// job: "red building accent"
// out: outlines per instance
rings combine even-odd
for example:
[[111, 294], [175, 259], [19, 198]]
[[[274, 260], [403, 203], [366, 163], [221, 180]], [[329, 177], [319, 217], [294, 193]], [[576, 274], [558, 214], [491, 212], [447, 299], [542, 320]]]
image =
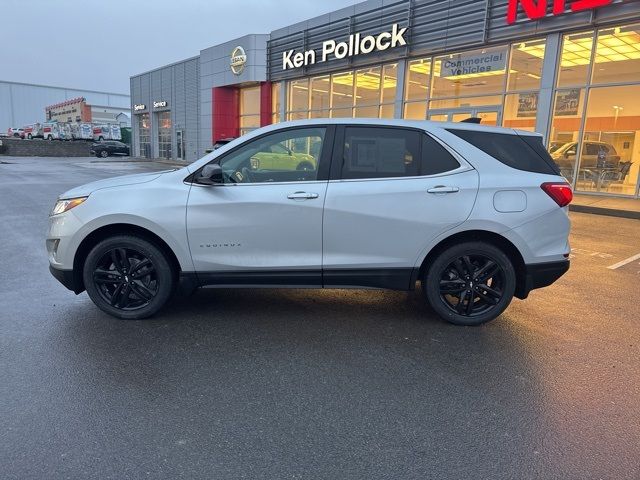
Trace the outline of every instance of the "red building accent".
[[237, 87], [214, 87], [212, 90], [212, 142], [214, 143], [221, 139], [230, 138], [235, 138], [239, 136], [239, 93]]
[[[239, 119], [240, 115], [239, 87], [229, 86], [227, 87], [214, 87], [212, 90], [212, 143], [216, 143], [219, 140], [227, 138], [237, 138], [240, 134], [240, 123]], [[272, 86], [271, 82], [261, 82], [260, 87], [260, 127], [272, 124]]]
[[263, 82], [260, 86], [260, 127], [270, 125], [272, 122], [272, 82]]

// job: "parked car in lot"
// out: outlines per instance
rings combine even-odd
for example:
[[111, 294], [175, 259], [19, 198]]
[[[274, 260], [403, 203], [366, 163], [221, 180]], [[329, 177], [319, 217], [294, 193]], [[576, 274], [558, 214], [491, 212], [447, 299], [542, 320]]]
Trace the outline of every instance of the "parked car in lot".
[[95, 156], [105, 158], [109, 156], [115, 155], [122, 156], [130, 156], [130, 150], [129, 146], [121, 142], [117, 141], [104, 141], [97, 143], [93, 143], [90, 148], [90, 153]]
[[[613, 145], [604, 142], [594, 141], [584, 141], [582, 145], [582, 154], [580, 158], [580, 169], [609, 168], [617, 168], [621, 158]], [[554, 151], [551, 155], [554, 161], [562, 171], [566, 170], [572, 172], [577, 160], [578, 142], [568, 142]]]
[[[52, 210], [46, 242], [52, 274], [76, 294], [85, 290], [96, 305], [108, 314], [124, 319], [142, 319], [157, 313], [177, 289], [188, 292], [198, 287], [247, 287], [378, 288], [412, 291], [420, 280], [428, 303], [441, 318], [459, 325], [477, 325], [498, 317], [515, 297], [525, 299], [531, 290], [549, 285], [569, 269], [569, 230], [568, 207], [573, 195], [537, 134], [470, 124], [391, 120], [334, 119], [283, 123], [255, 130], [182, 169], [112, 178], [77, 187], [61, 195]], [[276, 167], [251, 164], [252, 157], [272, 154], [274, 146], [284, 146], [294, 155], [313, 156], [313, 169], [298, 169], [294, 161]]]
[[8, 136], [11, 137], [20, 138], [24, 139], [25, 137], [24, 130], [25, 129], [21, 128], [10, 127], [8, 130]]

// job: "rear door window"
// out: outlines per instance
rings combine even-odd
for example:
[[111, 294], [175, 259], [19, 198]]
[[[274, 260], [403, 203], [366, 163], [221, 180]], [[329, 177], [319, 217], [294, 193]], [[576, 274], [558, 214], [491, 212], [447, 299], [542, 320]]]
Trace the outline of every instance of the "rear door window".
[[345, 127], [342, 161], [341, 179], [350, 179], [385, 178], [419, 176], [421, 167], [421, 135], [419, 131], [399, 128], [371, 127]]
[[448, 131], [486, 153], [509, 167], [528, 172], [553, 175], [559, 175], [560, 171], [542, 143], [542, 138], [538, 136], [512, 134], [470, 130], [448, 129]]

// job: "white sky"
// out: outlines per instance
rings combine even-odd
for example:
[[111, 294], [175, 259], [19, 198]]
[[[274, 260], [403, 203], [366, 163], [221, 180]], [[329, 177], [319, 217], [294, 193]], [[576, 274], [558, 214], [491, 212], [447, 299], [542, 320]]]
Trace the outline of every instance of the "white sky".
[[355, 4], [355, 0], [6, 0], [0, 0], [0, 80], [13, 81], [124, 93], [129, 93], [129, 76], [199, 54], [199, 50], [251, 33], [265, 33], [324, 13]]

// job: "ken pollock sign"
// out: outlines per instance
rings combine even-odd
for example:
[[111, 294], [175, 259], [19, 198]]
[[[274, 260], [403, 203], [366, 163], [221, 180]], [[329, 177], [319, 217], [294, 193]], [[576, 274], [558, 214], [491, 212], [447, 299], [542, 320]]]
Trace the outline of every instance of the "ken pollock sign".
[[283, 53], [282, 70], [292, 69], [327, 61], [331, 58], [339, 59], [366, 54], [376, 51], [383, 51], [388, 49], [407, 45], [405, 35], [407, 31], [407, 27], [400, 28], [398, 24], [393, 24], [391, 31], [383, 32], [375, 36], [371, 35], [363, 36], [359, 33], [350, 35], [347, 41], [337, 42], [334, 40], [323, 41], [321, 55], [318, 57], [315, 50], [311, 49], [303, 52], [297, 52], [293, 49]]
[[570, 4], [570, 12], [577, 12], [594, 9], [612, 4], [614, 0], [509, 0], [507, 15], [507, 24], [516, 23], [519, 3], [526, 16], [531, 20], [541, 19], [547, 15], [548, 3], [552, 2], [552, 12], [553, 16], [565, 13], [568, 4]]

